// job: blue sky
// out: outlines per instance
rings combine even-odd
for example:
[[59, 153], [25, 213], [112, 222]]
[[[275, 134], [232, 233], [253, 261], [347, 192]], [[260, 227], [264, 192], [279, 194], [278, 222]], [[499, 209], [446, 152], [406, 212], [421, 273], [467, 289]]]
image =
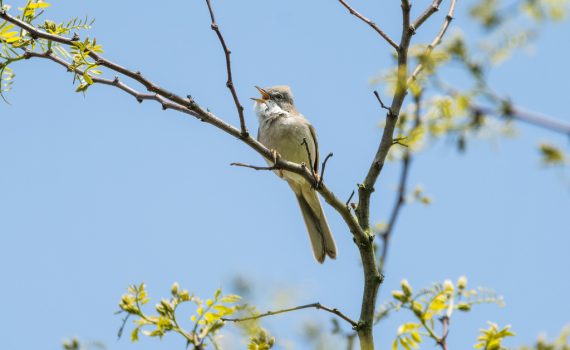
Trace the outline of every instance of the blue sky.
[[[161, 349], [183, 347], [182, 339], [115, 341], [120, 319], [114, 314], [120, 297], [130, 283], [146, 282], [154, 299], [165, 296], [174, 281], [206, 298], [218, 287], [229, 288], [235, 275], [244, 275], [252, 282], [260, 309], [319, 301], [357, 318], [362, 284], [358, 254], [340, 218], [329, 208], [325, 208], [340, 251], [337, 261], [315, 264], [296, 203], [286, 184], [271, 174], [228, 166], [235, 161], [262, 164], [260, 157], [234, 139], [187, 116], [171, 111], [164, 112], [155, 102], [136, 103], [132, 97], [110, 87], [94, 86], [85, 97], [73, 92], [72, 76], [50, 62], [26, 61], [14, 67], [17, 77], [7, 105], [0, 105], [0, 269], [2, 276], [0, 295], [4, 313], [0, 325], [4, 348], [58, 348], [62, 338], [76, 336], [83, 340], [104, 342], [111, 349]], [[541, 167], [536, 149], [538, 141], [549, 139], [567, 148], [568, 139], [537, 128], [520, 125], [516, 139], [472, 141], [463, 155], [444, 142], [433, 145], [414, 160], [409, 185], [421, 184], [434, 200], [432, 206], [410, 205], [403, 211], [394, 236], [380, 300], [386, 300], [404, 277], [417, 289], [447, 278], [469, 277], [470, 286], [490, 286], [506, 299], [506, 308], [484, 305], [454, 319], [449, 340], [451, 348], [470, 348], [486, 320], [511, 325], [518, 335], [510, 345], [531, 343], [542, 331], [554, 336], [568, 321], [570, 199], [567, 179], [558, 171]], [[247, 98], [256, 94], [254, 86], [288, 84], [293, 88], [298, 108], [317, 128], [321, 153], [335, 152], [327, 167], [327, 183], [340, 197], [347, 197], [366, 172], [381, 134], [378, 125], [383, 115], [371, 93], [370, 79], [391, 66], [390, 49], [374, 32], [351, 16], [336, 1], [214, 1], [218, 21], [233, 52], [235, 81], [251, 131], [257, 122]], [[106, 57], [143, 73], [158, 84], [183, 95], [192, 94], [200, 104], [235, 125], [238, 119], [225, 84], [224, 59], [202, 1], [169, 1], [153, 5], [127, 0], [118, 2], [70, 1], [55, 5], [47, 15], [56, 21], [87, 14], [97, 19], [92, 34], [104, 47]], [[563, 68], [570, 59], [570, 49], [561, 42], [570, 32], [569, 22], [546, 26], [530, 54], [521, 53], [489, 75], [495, 89], [523, 106], [570, 122], [565, 97], [570, 88], [568, 72]], [[264, 323], [285, 347], [287, 342], [296, 342], [295, 349], [309, 349], [299, 339], [303, 322], [320, 320], [328, 327], [328, 315], [305, 311], [276, 317]], [[373, 221], [385, 221], [392, 204], [400, 166], [390, 163], [380, 177], [372, 208]], [[399, 7], [355, 0], [352, 4], [397, 38], [399, 31]], [[377, 344], [389, 344], [399, 323], [410, 318], [400, 314], [377, 327]], [[471, 37], [479, 34], [466, 17], [466, 5], [460, 2], [451, 32], [459, 26]], [[432, 39], [444, 14], [440, 14], [416, 36], [416, 41]], [[430, 2], [423, 0], [414, 5], [417, 12]]]

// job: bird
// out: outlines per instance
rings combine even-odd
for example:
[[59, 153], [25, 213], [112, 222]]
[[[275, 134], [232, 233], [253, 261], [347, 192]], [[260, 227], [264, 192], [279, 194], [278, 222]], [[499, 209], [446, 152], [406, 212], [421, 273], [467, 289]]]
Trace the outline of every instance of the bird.
[[[257, 140], [272, 151], [276, 157], [280, 157], [285, 160], [309, 166], [317, 173], [319, 161], [319, 154], [317, 138], [315, 129], [307, 119], [301, 114], [296, 109], [290, 87], [285, 85], [266, 88], [255, 87], [262, 96], [254, 99], [254, 111], [258, 118], [259, 124]], [[287, 182], [295, 194], [310, 240], [314, 256], [318, 263], [323, 263], [327, 256], [332, 259], [336, 259], [337, 253], [336, 244], [329, 226], [318, 196], [312, 183], [299, 174], [284, 170], [275, 170], [276, 174]], [[271, 166], [275, 160], [266, 159]]]

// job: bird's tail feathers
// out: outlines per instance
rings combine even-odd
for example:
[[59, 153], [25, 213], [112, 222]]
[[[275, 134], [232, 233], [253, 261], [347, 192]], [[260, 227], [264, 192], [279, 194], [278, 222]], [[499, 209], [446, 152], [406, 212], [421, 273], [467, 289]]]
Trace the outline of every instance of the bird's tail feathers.
[[308, 186], [292, 186], [296, 195], [312, 246], [315, 259], [320, 263], [324, 262], [326, 255], [335, 260], [337, 253], [336, 244], [329, 227], [317, 193]]

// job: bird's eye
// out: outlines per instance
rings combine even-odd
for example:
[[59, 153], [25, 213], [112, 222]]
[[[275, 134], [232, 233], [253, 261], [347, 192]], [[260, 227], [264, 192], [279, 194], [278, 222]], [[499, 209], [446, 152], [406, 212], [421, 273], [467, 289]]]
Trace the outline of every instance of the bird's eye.
[[284, 97], [279, 93], [278, 93], [273, 96], [277, 99], [281, 99]]

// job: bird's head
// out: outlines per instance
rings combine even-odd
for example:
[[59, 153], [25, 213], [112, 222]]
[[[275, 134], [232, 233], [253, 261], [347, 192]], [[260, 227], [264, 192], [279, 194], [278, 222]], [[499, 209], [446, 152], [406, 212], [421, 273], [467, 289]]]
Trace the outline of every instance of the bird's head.
[[291, 90], [289, 86], [277, 86], [266, 88], [261, 88], [256, 85], [256, 89], [260, 92], [261, 96], [260, 98], [251, 98], [258, 104], [266, 104], [272, 102], [285, 111], [290, 112], [294, 110], [294, 105], [293, 98]]

